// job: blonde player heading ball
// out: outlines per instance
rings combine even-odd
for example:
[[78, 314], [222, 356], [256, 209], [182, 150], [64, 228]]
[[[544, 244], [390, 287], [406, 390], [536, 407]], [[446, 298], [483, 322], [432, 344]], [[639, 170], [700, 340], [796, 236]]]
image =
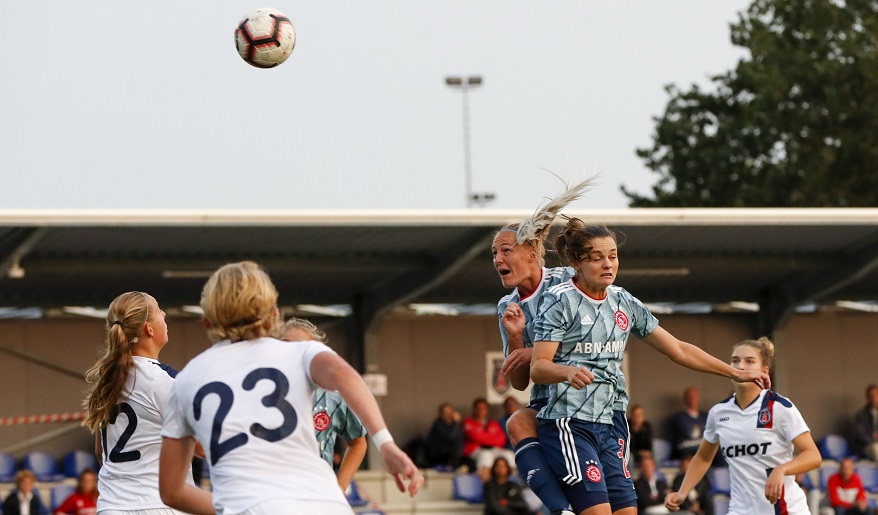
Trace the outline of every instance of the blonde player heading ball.
[[[805, 494], [795, 480], [795, 475], [820, 467], [821, 457], [803, 417], [791, 401], [769, 390], [762, 390], [754, 383], [735, 383], [735, 395], [715, 405], [710, 411], [701, 444], [687, 471], [679, 491], [666, 495], [665, 506], [672, 511], [677, 511], [692, 489], [705, 475], [717, 451], [721, 451], [729, 465], [731, 482], [730, 515], [810, 515]], [[740, 370], [769, 373], [774, 359], [774, 344], [766, 338], [742, 341], [733, 347], [731, 365]]]
[[[365, 426], [379, 450], [385, 466], [394, 477], [401, 492], [407, 479], [409, 495], [415, 496], [425, 480], [411, 460], [394, 444], [375, 400], [358, 373], [326, 345], [312, 340], [293, 345], [270, 336], [279, 333], [278, 293], [267, 274], [255, 263], [246, 261], [223, 266], [212, 275], [202, 290], [201, 302], [208, 338], [216, 344], [196, 357], [178, 374], [169, 402], [163, 432], [159, 485], [162, 498], [168, 505], [193, 514], [258, 515], [285, 513], [332, 515], [352, 513], [329, 465], [320, 458], [311, 418], [313, 384], [339, 392]], [[211, 468], [212, 494], [186, 484], [186, 478], [196, 439], [205, 442], [206, 456]]]

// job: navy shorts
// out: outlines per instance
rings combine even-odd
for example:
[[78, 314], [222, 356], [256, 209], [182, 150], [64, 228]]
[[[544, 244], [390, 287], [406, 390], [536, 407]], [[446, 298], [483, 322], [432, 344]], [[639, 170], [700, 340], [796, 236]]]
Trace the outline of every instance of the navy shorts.
[[[538, 419], [538, 434], [540, 443], [554, 473], [561, 483], [569, 486], [578, 485], [577, 489], [586, 492], [606, 492], [613, 511], [636, 505], [637, 499], [630, 473], [627, 468], [628, 438], [628, 427], [624, 412], [618, 411], [614, 413], [614, 424], [602, 424], [570, 418], [554, 420]], [[574, 506], [578, 512], [595, 504], [583, 507]], [[600, 498], [589, 495], [593, 500]]]
[[531, 399], [530, 403], [525, 408], [533, 410], [538, 413], [548, 403], [548, 399]]

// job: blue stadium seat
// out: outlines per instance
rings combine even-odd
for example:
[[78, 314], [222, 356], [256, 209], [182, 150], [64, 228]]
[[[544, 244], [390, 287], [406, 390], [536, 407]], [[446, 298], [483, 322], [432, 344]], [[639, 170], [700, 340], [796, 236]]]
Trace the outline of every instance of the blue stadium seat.
[[671, 443], [667, 440], [660, 438], [653, 438], [652, 443], [652, 449], [654, 461], [658, 467], [666, 466], [670, 461], [672, 450]]
[[726, 467], [715, 467], [710, 470], [711, 494], [715, 495], [719, 494], [729, 496], [731, 487], [729, 469]]
[[13, 482], [17, 469], [15, 460], [8, 454], [4, 453], [0, 453], [0, 483], [9, 483]]
[[75, 490], [74, 486], [66, 484], [59, 484], [52, 487], [50, 491], [50, 509], [54, 512]]
[[839, 469], [838, 465], [823, 463], [819, 470], [819, 476], [820, 490], [826, 493], [828, 479], [833, 475], [837, 473]]
[[91, 453], [84, 451], [79, 450], [71, 452], [64, 456], [63, 461], [63, 472], [66, 477], [71, 478], [78, 478], [81, 473], [87, 469], [97, 472], [99, 467], [96, 457]]
[[712, 498], [714, 509], [714, 515], [727, 515], [729, 511], [730, 498], [724, 495], [717, 495]]
[[35, 451], [27, 454], [24, 459], [23, 464], [23, 468], [32, 471], [38, 481], [45, 482], [60, 481], [64, 476], [58, 472], [57, 464], [54, 457], [48, 453]]
[[456, 474], [453, 479], [453, 495], [454, 499], [461, 500], [474, 504], [483, 502], [483, 484], [480, 477], [476, 474]]
[[827, 459], [837, 461], [841, 461], [843, 458], [851, 456], [848, 443], [844, 437], [836, 434], [828, 434], [819, 440], [818, 447], [823, 459]]
[[864, 487], [869, 493], [874, 493], [878, 492], [878, 469], [874, 464], [868, 463], [858, 463], [855, 467], [855, 472], [861, 479]]
[[347, 500], [352, 507], [360, 507], [368, 505], [369, 501], [361, 496], [357, 485], [355, 481], [351, 480], [347, 490], [346, 495]]

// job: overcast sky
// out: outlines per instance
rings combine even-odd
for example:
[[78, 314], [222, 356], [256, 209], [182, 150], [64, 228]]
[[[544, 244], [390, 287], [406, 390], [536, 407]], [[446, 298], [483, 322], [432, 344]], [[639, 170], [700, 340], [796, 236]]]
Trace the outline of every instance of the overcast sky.
[[628, 202], [618, 189], [622, 183], [645, 193], [656, 178], [635, 155], [635, 149], [649, 145], [654, 122], [668, 101], [663, 85], [708, 84], [708, 77], [731, 69], [744, 52], [729, 43], [729, 25], [750, 2], [689, 0], [602, 2], [587, 0], [414, 1], [410, 0], [309, 1], [275, 0], [267, 4], [292, 18], [299, 39], [291, 58], [278, 68], [263, 71], [244, 64], [235, 51], [232, 33], [241, 16], [262, 5], [236, 0], [192, 1], [104, 1], [50, 2], [3, 0], [0, 63], [0, 208], [390, 209], [440, 209], [465, 207], [462, 95], [444, 84], [446, 75], [479, 74], [485, 83], [470, 94], [473, 191], [496, 193], [495, 208], [532, 208], [560, 186], [542, 167], [576, 181], [600, 170], [602, 183], [578, 207], [625, 208]]

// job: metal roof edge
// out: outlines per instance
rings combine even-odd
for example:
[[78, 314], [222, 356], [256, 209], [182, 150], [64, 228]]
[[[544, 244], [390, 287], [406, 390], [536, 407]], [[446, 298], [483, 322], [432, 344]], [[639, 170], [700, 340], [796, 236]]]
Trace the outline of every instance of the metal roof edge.
[[[447, 210], [189, 210], [167, 209], [0, 209], [0, 227], [67, 226], [278, 226], [299, 225], [322, 226], [378, 226], [423, 225], [496, 226], [523, 220], [533, 214], [532, 210], [463, 209]], [[564, 211], [566, 215], [582, 218], [590, 222], [611, 225], [853, 225], [878, 224], [878, 208], [632, 208], [628, 209], [572, 209]]]

